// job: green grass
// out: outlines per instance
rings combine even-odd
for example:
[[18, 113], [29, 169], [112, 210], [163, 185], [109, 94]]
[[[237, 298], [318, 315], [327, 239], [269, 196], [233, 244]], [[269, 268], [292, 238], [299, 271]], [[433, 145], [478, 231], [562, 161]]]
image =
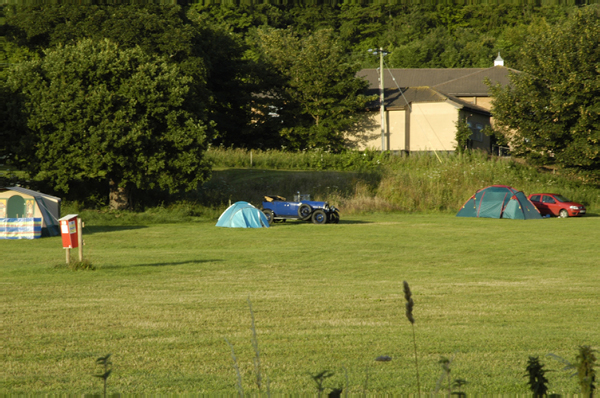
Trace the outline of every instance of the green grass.
[[[440, 372], [439, 357], [453, 357], [452, 377], [467, 379], [466, 393], [528, 393], [525, 372], [528, 356], [538, 356], [549, 370], [550, 392], [573, 394], [578, 392], [577, 380], [559, 370], [563, 366], [545, 355], [551, 352], [573, 361], [578, 346], [586, 343], [598, 349], [600, 338], [599, 217], [521, 221], [459, 218], [443, 214], [374, 214], [349, 216], [342, 214], [341, 224], [320, 226], [290, 222], [259, 230], [214, 228], [214, 220], [199, 219], [173, 224], [119, 225], [119, 219], [84, 220], [85, 256], [97, 269], [74, 271], [61, 267], [65, 260], [59, 237], [28, 241], [0, 241], [1, 263], [2, 363], [0, 392], [4, 394], [67, 394], [102, 393], [95, 359], [112, 352], [113, 373], [108, 380], [108, 392], [132, 394], [167, 393], [237, 393], [237, 379], [226, 337], [234, 347], [246, 394], [256, 392], [250, 314], [247, 299], [252, 301], [264, 380], [269, 379], [271, 393], [316, 393], [312, 376], [326, 369], [336, 374], [325, 382], [326, 387], [344, 386], [346, 371], [351, 393], [362, 393], [368, 371], [368, 393], [416, 393], [416, 386], [411, 327], [404, 314], [403, 279], [409, 282], [413, 295], [422, 392], [433, 392]], [[382, 354], [394, 358], [389, 362], [375, 362]]]

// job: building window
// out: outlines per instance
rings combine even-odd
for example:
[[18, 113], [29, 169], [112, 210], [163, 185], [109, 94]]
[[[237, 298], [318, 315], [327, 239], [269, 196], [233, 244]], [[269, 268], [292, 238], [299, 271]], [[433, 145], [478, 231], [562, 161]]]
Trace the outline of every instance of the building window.
[[479, 124], [475, 124], [475, 126], [473, 126], [471, 122], [467, 123], [472, 132], [470, 139], [474, 141], [483, 142], [483, 137], [484, 135], [482, 131], [483, 129], [483, 125]]

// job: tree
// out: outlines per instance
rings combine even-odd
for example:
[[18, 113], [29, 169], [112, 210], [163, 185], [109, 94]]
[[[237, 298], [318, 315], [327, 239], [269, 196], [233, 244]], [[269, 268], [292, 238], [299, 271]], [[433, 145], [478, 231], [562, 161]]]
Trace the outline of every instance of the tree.
[[[277, 144], [273, 143], [273, 134], [258, 128], [259, 124], [253, 122], [256, 118], [253, 93], [261, 92], [266, 83], [261, 68], [257, 68], [254, 62], [243, 57], [247, 47], [241, 34], [235, 32], [237, 24], [244, 25], [244, 19], [235, 20], [236, 14], [227, 22], [217, 18], [214, 12], [200, 12], [193, 9], [187, 14], [198, 31], [196, 46], [202, 50], [207, 67], [206, 87], [211, 94], [208, 109], [208, 116], [215, 124], [217, 131], [212, 137], [211, 144], [215, 146], [223, 145], [227, 147], [264, 148], [280, 147], [276, 136]], [[224, 13], [230, 9], [223, 7]]]
[[493, 115], [498, 125], [505, 130], [505, 134], [511, 145], [513, 154], [524, 157], [538, 165], [557, 165], [595, 179], [600, 179], [600, 7], [590, 6], [577, 12], [561, 26], [550, 26], [528, 40], [521, 51], [523, 72], [511, 76], [511, 87], [491, 86], [493, 98]]
[[209, 166], [204, 159], [206, 144], [206, 126], [189, 110], [190, 78], [184, 75], [176, 65], [170, 64], [163, 58], [147, 55], [139, 47], [123, 49], [108, 40], [96, 41], [86, 39], [74, 45], [62, 46], [47, 51], [42, 59], [19, 64], [10, 71], [8, 84], [13, 93], [24, 98], [24, 111], [27, 116], [27, 127], [14, 149], [14, 159], [35, 179], [48, 181], [58, 190], [68, 192], [71, 184], [76, 180], [103, 181], [110, 185], [110, 202], [113, 209], [130, 207], [133, 188], [148, 189], [159, 187], [173, 192], [183, 189], [193, 189], [209, 175]]
[[194, 112], [202, 119], [210, 101], [211, 94], [206, 88], [209, 71], [205, 61], [210, 51], [204, 51], [198, 43], [200, 34], [180, 6], [148, 6], [130, 5], [108, 6], [91, 5], [85, 6], [63, 4], [26, 7], [10, 7], [6, 12], [6, 37], [10, 43], [19, 45], [42, 56], [45, 50], [74, 44], [83, 39], [91, 39], [97, 41], [108, 39], [123, 49], [139, 47], [146, 53], [165, 57], [168, 62], [176, 64], [183, 73], [193, 78], [189, 85], [189, 106], [195, 106]]
[[275, 106], [277, 115], [281, 120], [281, 134], [286, 139], [290, 149], [300, 149], [319, 148], [336, 151], [344, 148], [344, 135], [356, 121], [357, 113], [365, 109], [368, 99], [362, 93], [368, 83], [354, 76], [360, 66], [349, 62], [331, 30], [325, 29], [317, 31], [305, 37], [298, 37], [291, 29], [281, 30], [263, 28], [255, 30], [254, 43], [257, 59], [273, 70], [280, 78], [274, 80], [273, 90], [268, 94], [275, 99], [279, 99]]
[[201, 120], [209, 118], [214, 121], [207, 129], [208, 138], [213, 139], [230, 131], [241, 131], [249, 119], [246, 98], [238, 93], [243, 92], [244, 65], [240, 62], [243, 52], [227, 32], [222, 31], [211, 20], [198, 18], [195, 13], [187, 13], [185, 9], [177, 5], [92, 5], [84, 7], [64, 4], [29, 7], [13, 7], [7, 14], [7, 36], [11, 44], [20, 44], [31, 51], [42, 54], [44, 49], [73, 44], [83, 39], [102, 40], [106, 38], [123, 48], [132, 48], [139, 46], [145, 53], [163, 56], [170, 63], [177, 64], [182, 72], [191, 77], [188, 105]]

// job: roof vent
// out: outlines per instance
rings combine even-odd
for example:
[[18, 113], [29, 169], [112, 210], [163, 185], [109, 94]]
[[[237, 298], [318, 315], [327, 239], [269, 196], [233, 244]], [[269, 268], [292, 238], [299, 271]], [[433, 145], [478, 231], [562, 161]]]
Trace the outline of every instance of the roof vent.
[[500, 53], [499, 51], [498, 54], [498, 55], [494, 62], [494, 66], [504, 66], [504, 60], [501, 58]]

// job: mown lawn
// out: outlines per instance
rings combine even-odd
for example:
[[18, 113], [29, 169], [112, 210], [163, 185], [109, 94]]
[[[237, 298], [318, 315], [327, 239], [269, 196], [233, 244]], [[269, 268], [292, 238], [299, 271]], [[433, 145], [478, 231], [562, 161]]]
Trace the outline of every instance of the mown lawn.
[[[600, 348], [600, 218], [591, 216], [579, 219], [549, 219], [528, 221], [457, 218], [449, 215], [381, 214], [344, 217], [341, 224], [320, 226], [291, 222], [260, 230], [223, 229], [205, 221], [178, 224], [127, 226], [89, 225], [84, 229], [85, 256], [98, 268], [94, 271], [73, 271], [59, 267], [65, 260], [59, 237], [28, 241], [0, 241], [1, 262], [2, 366], [0, 371], [1, 393], [81, 394], [102, 392], [101, 380], [91, 375], [101, 372], [94, 359], [112, 352], [113, 373], [108, 380], [108, 393], [237, 393], [237, 378], [227, 338], [234, 347], [245, 393], [256, 393], [249, 297], [255, 317], [264, 383], [272, 393], [316, 393], [316, 385], [310, 376], [328, 369], [336, 374], [325, 381], [325, 387], [348, 387], [349, 393], [417, 393], [417, 385], [411, 327], [404, 313], [403, 280], [409, 281], [412, 291], [422, 393], [434, 391], [441, 372], [440, 356], [452, 358], [452, 377], [465, 379], [467, 394], [528, 393], [524, 371], [529, 356], [538, 356], [549, 370], [551, 393], [578, 393], [577, 379], [560, 369], [564, 366], [546, 355], [551, 352], [573, 361], [579, 344]], [[388, 363], [374, 360], [383, 354], [393, 358]]]

